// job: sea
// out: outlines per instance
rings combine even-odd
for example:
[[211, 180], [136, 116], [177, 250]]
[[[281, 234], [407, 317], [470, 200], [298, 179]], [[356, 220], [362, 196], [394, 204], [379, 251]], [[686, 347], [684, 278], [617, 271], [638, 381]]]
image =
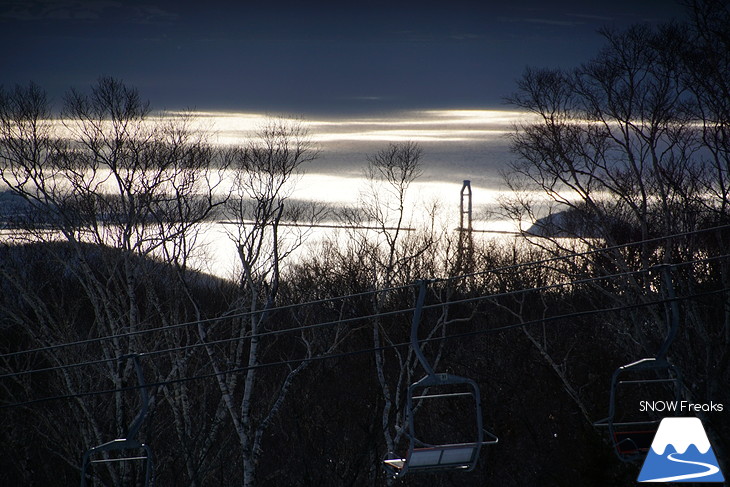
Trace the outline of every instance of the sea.
[[514, 156], [509, 149], [509, 136], [518, 124], [529, 121], [531, 116], [522, 112], [494, 110], [460, 110], [415, 110], [353, 115], [337, 115], [315, 117], [223, 112], [192, 112], [192, 129], [206, 131], [215, 143], [228, 145], [243, 144], [252, 139], [273, 118], [302, 124], [308, 131], [312, 145], [319, 151], [318, 157], [303, 167], [304, 175], [294, 189], [294, 197], [305, 200], [323, 200], [328, 203], [355, 204], [364, 186], [363, 174], [369, 157], [390, 144], [409, 141], [417, 143], [422, 149], [422, 174], [413, 186], [412, 192], [420, 194], [427, 198], [437, 198], [445, 204], [458, 209], [463, 181], [470, 180], [476, 219], [489, 220], [480, 209], [491, 207], [506, 190], [503, 175]]
[[[500, 199], [510, 196], [504, 182], [504, 173], [515, 156], [510, 151], [509, 136], [519, 124], [529, 122], [531, 118], [527, 113], [514, 111], [470, 109], [425, 109], [353, 114], [315, 115], [293, 115], [204, 111], [190, 112], [192, 129], [206, 131], [213, 142], [225, 145], [245, 144], [273, 119], [300, 124], [307, 130], [311, 144], [318, 152], [318, 157], [303, 167], [303, 173], [292, 185], [290, 197], [300, 201], [321, 202], [330, 207], [356, 207], [362, 199], [368, 197], [368, 184], [364, 174], [368, 158], [392, 143], [415, 142], [422, 148], [421, 166], [423, 172], [408, 190], [407, 220], [414, 228], [430, 219], [429, 209], [438, 206], [438, 223], [455, 230], [459, 227], [463, 187], [467, 180], [471, 189], [473, 227], [481, 237], [503, 238], [519, 230], [521, 224], [509, 220], [499, 210]], [[208, 229], [204, 242], [208, 251], [202, 267], [216, 275], [229, 275], [235, 267], [227, 226], [221, 225]], [[333, 233], [330, 227], [310, 232], [308, 243], [310, 247]], [[337, 221], [324, 220], [323, 225], [337, 225]]]
[[[298, 124], [307, 131], [309, 140], [318, 155], [314, 160], [303, 165], [301, 174], [294, 178], [287, 190], [291, 199], [300, 202], [317, 202], [329, 208], [355, 208], [369, 196], [369, 185], [364, 173], [369, 158], [392, 143], [413, 142], [421, 147], [421, 176], [408, 188], [405, 221], [406, 226], [417, 229], [434, 221], [450, 231], [456, 231], [460, 223], [462, 191], [467, 180], [471, 189], [472, 225], [479, 238], [504, 238], [532, 222], [513, 222], [499, 212], [500, 200], [510, 196], [504, 182], [504, 173], [515, 156], [510, 151], [509, 135], [521, 124], [530, 121], [530, 114], [514, 111], [473, 109], [413, 109], [409, 110], [359, 113], [315, 115], [255, 113], [216, 111], [188, 111], [184, 113], [192, 130], [203, 132], [211, 143], [227, 146], [246, 145], [272, 120]], [[231, 238], [236, 230], [234, 223], [224, 219], [208, 222], [198, 242], [199, 250], [192, 265], [201, 271], [227, 278], [237, 274], [237, 251]], [[321, 226], [306, 232], [307, 240], [298, 252], [307, 252], [327, 238], [333, 238], [342, 222], [333, 215], [320, 221]], [[182, 112], [157, 112], [154, 117], [178, 117]], [[13, 235], [6, 230], [2, 240], [12, 240]]]

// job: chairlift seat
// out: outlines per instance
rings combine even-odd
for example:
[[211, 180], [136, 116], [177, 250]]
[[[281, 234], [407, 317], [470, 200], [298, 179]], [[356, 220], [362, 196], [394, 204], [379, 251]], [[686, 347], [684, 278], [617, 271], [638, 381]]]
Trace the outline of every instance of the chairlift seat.
[[[132, 438], [120, 438], [108, 442], [90, 449], [85, 452], [82, 463], [82, 472], [81, 483], [82, 487], [86, 485], [86, 474], [89, 466], [96, 464], [136, 461], [140, 461], [144, 462], [144, 477], [145, 481], [144, 485], [151, 485], [152, 478], [153, 460], [152, 451], [148, 445]], [[123, 456], [115, 458], [99, 458], [95, 459], [92, 457], [102, 454], [102, 452], [120, 452]]]
[[439, 469], [437, 470], [454, 469], [469, 469], [474, 468], [479, 453], [480, 443], [461, 443], [457, 444], [442, 445], [424, 448], [417, 448], [413, 450], [407, 458], [385, 460], [384, 463], [393, 467], [398, 470], [402, 470], [406, 467], [412, 472]]
[[[130, 461], [141, 460], [148, 461], [152, 461], [152, 455], [149, 446], [134, 439], [120, 438], [122, 439], [116, 439], [93, 448], [89, 450], [86, 456], [87, 462], [91, 464]], [[91, 459], [93, 455], [103, 452], [114, 452], [129, 453], [140, 450], [144, 451], [144, 455], [128, 455], [115, 458], [111, 458]]]
[[[415, 473], [420, 472], [458, 470], [469, 471], [476, 467], [481, 447], [499, 442], [497, 437], [482, 429], [482, 416], [479, 389], [476, 383], [470, 379], [454, 375], [442, 373], [438, 374], [434, 373], [426, 376], [409, 387], [407, 400], [410, 444], [408, 451], [405, 455], [388, 454], [390, 458], [384, 460], [385, 467], [396, 477], [400, 477], [410, 472]], [[417, 439], [414, 418], [415, 402], [449, 399], [454, 397], [470, 397], [473, 402], [475, 424], [472, 427], [475, 441], [443, 444], [425, 444]], [[441, 392], [440, 387], [463, 386], [465, 390]], [[435, 393], [424, 393], [426, 389], [436, 389]], [[491, 439], [484, 439], [485, 434]]]

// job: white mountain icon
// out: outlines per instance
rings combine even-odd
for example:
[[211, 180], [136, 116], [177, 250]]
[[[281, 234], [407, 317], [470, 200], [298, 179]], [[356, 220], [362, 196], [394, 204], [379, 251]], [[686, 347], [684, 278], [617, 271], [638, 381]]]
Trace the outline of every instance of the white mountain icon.
[[662, 420], [643, 465], [637, 481], [642, 482], [723, 482], [724, 478], [710, 443], [700, 419], [693, 417], [669, 417]]
[[670, 417], [662, 420], [651, 446], [652, 450], [659, 455], [663, 455], [667, 446], [671, 444], [675, 448], [676, 452], [681, 454], [685, 453], [689, 446], [693, 445], [703, 454], [707, 453], [711, 446], [700, 419], [695, 417]]

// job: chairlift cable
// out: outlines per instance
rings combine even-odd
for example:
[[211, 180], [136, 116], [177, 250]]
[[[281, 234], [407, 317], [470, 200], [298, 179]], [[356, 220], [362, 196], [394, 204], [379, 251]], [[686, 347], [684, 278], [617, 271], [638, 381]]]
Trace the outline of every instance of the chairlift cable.
[[387, 288], [383, 288], [357, 293], [301, 303], [291, 304], [253, 311], [225, 314], [215, 317], [150, 328], [100, 337], [53, 345], [3, 354], [0, 354], [0, 359], [7, 359], [15, 356], [75, 346], [87, 345], [104, 341], [157, 332], [171, 331], [180, 328], [251, 316], [265, 312], [270, 313], [289, 309], [322, 304], [331, 302], [389, 292], [410, 288], [414, 284], [407, 284]]
[[[302, 303], [297, 303], [253, 311], [225, 314], [221, 316], [150, 328], [71, 342], [0, 354], [0, 360], [31, 353], [47, 351], [69, 347], [85, 345], [132, 336], [155, 332], [170, 331], [181, 328], [203, 324], [212, 323], [228, 319], [240, 318], [268, 312], [274, 312], [371, 295], [414, 287], [417, 283], [412, 283], [403, 285], [378, 289]], [[488, 274], [493, 274], [526, 267], [531, 267], [588, 255], [649, 243], [677, 238], [695, 234], [726, 229], [730, 229], [729, 225], [715, 227], [637, 241], [606, 248], [569, 254], [540, 260], [489, 269], [482, 271], [443, 278], [438, 280], [448, 282]], [[721, 256], [693, 261], [697, 263], [716, 258], [724, 258], [730, 256], [726, 254]], [[606, 275], [601, 278], [609, 278], [613, 275]]]
[[[589, 310], [547, 317], [499, 327], [473, 331], [452, 335], [422, 339], [421, 342], [433, 342], [464, 338], [482, 335], [487, 335], [549, 322], [593, 315], [602, 313], [617, 312], [662, 304], [672, 301], [684, 301], [707, 296], [730, 292], [730, 287], [684, 296], [678, 296], [673, 299], [662, 299], [654, 301], [614, 307]], [[235, 368], [223, 371], [193, 376], [189, 376], [146, 384], [146, 387], [162, 387], [167, 385], [205, 379], [237, 373], [241, 373], [254, 369], [263, 369], [278, 366], [343, 358], [398, 348], [408, 347], [412, 344], [408, 341], [400, 343], [352, 351], [306, 358], [285, 360]], [[129, 386], [127, 387], [45, 397], [16, 403], [0, 405], [0, 409], [27, 406], [50, 401], [102, 395], [137, 390], [141, 386]], [[413, 309], [399, 310], [402, 313], [414, 310]], [[492, 296], [484, 296], [483, 299], [488, 299]], [[143, 358], [145, 354], [141, 353], [139, 357]], [[56, 369], [63, 369], [59, 365]]]
[[[145, 355], [155, 355], [163, 353], [183, 351], [189, 349], [240, 341], [246, 339], [259, 338], [271, 335], [278, 335], [298, 331], [318, 328], [395, 315], [414, 311], [414, 308], [406, 308], [397, 310], [319, 323], [281, 330], [268, 331], [241, 337], [235, 337], [210, 341], [156, 351], [146, 352]], [[49, 367], [45, 368], [0, 375], [0, 379], [7, 377], [21, 375], [27, 373], [42, 372], [64, 368], [68, 369], [88, 365], [95, 365], [112, 362], [116, 358], [108, 358], [83, 363]], [[490, 298], [496, 298], [531, 292], [538, 292], [577, 283], [577, 282], [553, 284], [535, 288], [527, 288], [489, 295]], [[485, 296], [476, 297], [424, 306], [424, 309], [437, 308], [453, 304], [461, 304], [485, 299]], [[592, 278], [581, 281], [583, 283], [612, 278], [647, 271], [645, 270], [629, 272]], [[29, 353], [55, 350], [63, 345], [60, 344], [25, 352]], [[22, 352], [16, 352], [13, 354], [9, 354], [0, 358], [11, 357]], [[130, 334], [121, 334], [116, 337], [130, 336]], [[136, 334], [139, 332], [131, 332]], [[76, 344], [80, 342], [72, 342]]]
[[[235, 337], [209, 341], [165, 349], [151, 351], [138, 354], [142, 357], [145, 357], [177, 352], [214, 345], [237, 342], [254, 338], [258, 338], [266, 336], [279, 335], [296, 331], [306, 330], [319, 328], [383, 317], [392, 316], [405, 313], [412, 312], [415, 308], [404, 308], [395, 310], [368, 315], [354, 317], [302, 326], [283, 330], [276, 330], [258, 333], [242, 337]], [[45, 372], [63, 369], [68, 369], [91, 365], [97, 365], [117, 361], [117, 358], [106, 358], [87, 362], [53, 366], [45, 368], [22, 371], [0, 375], [0, 379], [9, 377], [13, 377], [32, 373]], [[32, 352], [41, 351], [45, 351], [42, 349], [32, 350]]]
[[[445, 306], [446, 305], [461, 304], [478, 301], [485, 299], [506, 297], [535, 291], [538, 292], [561, 288], [567, 286], [581, 285], [588, 284], [598, 281], [606, 280], [638, 274], [651, 272], [660, 266], [653, 266], [649, 268], [634, 270], [582, 279], [530, 288], [526, 288], [499, 293], [450, 301], [446, 303], [438, 304], [425, 305], [423, 309], [431, 309]], [[724, 254], [720, 256], [716, 256], [673, 264], [671, 265], [677, 267], [687, 265], [695, 265], [701, 263], [730, 258], [730, 254]]]
[[[214, 345], [218, 345], [256, 338], [280, 335], [298, 331], [328, 327], [360, 321], [412, 312], [416, 308], [410, 307], [396, 310], [380, 312], [375, 314], [353, 317], [278, 330], [267, 331], [242, 337], [235, 337], [209, 341], [171, 348], [152, 351], [141, 353], [142, 356], [151, 356], [177, 352]], [[648, 272], [655, 268], [649, 268], [589, 278], [581, 280], [553, 284], [532, 288], [527, 288], [439, 303], [424, 305], [422, 309], [435, 309], [456, 304], [460, 304], [507, 297], [532, 292], [540, 292], [572, 285], [581, 285], [609, 279]], [[35, 373], [45, 372], [62, 369], [69, 369], [112, 362], [117, 360], [115, 357], [90, 361], [15, 372], [1, 375], [0, 379]], [[675, 267], [703, 263], [730, 257], [729, 253], [720, 256], [716, 256], [674, 264]], [[7, 358], [21, 354], [55, 350], [61, 347], [65, 344], [61, 344], [42, 348], [0, 356], [0, 359]], [[129, 336], [139, 332], [133, 332], [128, 334], [120, 334], [115, 337]], [[391, 289], [399, 289], [413, 286], [409, 285]], [[297, 306], [291, 305], [286, 308], [292, 308]], [[228, 319], [219, 317], [214, 319]], [[71, 345], [79, 343], [74, 341]]]
[[642, 245], [680, 238], [692, 235], [703, 233], [730, 229], [730, 225], [722, 225], [714, 227], [701, 229], [658, 237], [654, 237], [649, 239], [622, 244], [580, 252], [576, 252], [562, 256], [552, 257], [526, 263], [516, 264], [465, 274], [445, 278], [444, 280], [449, 281], [471, 278], [493, 273], [497, 273], [524, 267], [529, 267], [543, 265], [548, 263], [571, 259], [572, 258], [581, 257], [608, 252], [637, 245]]

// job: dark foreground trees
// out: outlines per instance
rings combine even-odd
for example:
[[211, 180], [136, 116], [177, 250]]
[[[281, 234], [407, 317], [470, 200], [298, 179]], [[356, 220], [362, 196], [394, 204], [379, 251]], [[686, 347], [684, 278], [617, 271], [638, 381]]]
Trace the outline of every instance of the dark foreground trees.
[[[8, 229], [6, 242], [31, 242], [43, 251], [25, 261], [10, 248], [1, 268], [4, 283], [17, 299], [4, 305], [5, 324], [24, 348], [40, 349], [33, 359], [48, 367], [73, 362], [76, 356], [99, 361], [93, 372], [62, 368], [49, 372], [43, 379], [44, 389], [51, 394], [73, 396], [90, 389], [115, 389], [111, 397], [80, 397], [65, 403], [52, 415], [29, 408], [30, 424], [73, 424], [82, 434], [72, 436], [67, 428], [58, 426], [38, 432], [47, 438], [48, 455], [61, 459], [71, 471], [78, 469], [78, 452], [124, 435], [138, 407], [135, 394], [120, 392], [125, 386], [134, 385], [134, 369], [120, 358], [149, 350], [152, 342], [163, 348], [189, 343], [196, 336], [183, 328], [172, 334], [137, 334], [142, 331], [200, 317], [200, 305], [190, 292], [200, 278], [187, 272], [201, 226], [223, 201], [216, 193], [224, 166], [214, 148], [188, 127], [185, 117], [153, 118], [137, 91], [112, 78], [103, 78], [87, 93], [69, 91], [60, 117], [53, 117], [43, 90], [33, 84], [0, 94], [1, 178], [6, 190], [19, 198], [16, 210], [2, 213]], [[180, 414], [171, 416], [169, 428], [188, 446], [187, 438], [209, 434], [219, 426], [213, 417], [201, 423], [191, 422], [191, 416], [201, 416], [206, 403], [189, 406], [185, 385], [178, 385], [152, 395], [152, 411], [168, 407]], [[200, 370], [200, 354], [180, 352], [167, 355], [165, 361], [144, 364], [156, 380], [167, 380]], [[204, 447], [174, 460], [161, 456], [161, 463], [169, 461], [192, 473], [206, 464]], [[33, 396], [36, 377], [17, 377], [12, 396], [20, 402]], [[131, 473], [110, 464], [95, 472], [114, 484], [128, 483]], [[66, 279], [46, 286], [33, 272], [35, 266]], [[53, 350], [55, 345], [107, 336], [118, 338], [88, 342], [76, 348]], [[159, 278], [162, 272], [171, 283], [167, 290]]]
[[[426, 354], [441, 370], [475, 379], [481, 386], [485, 426], [500, 437], [499, 445], [484, 449], [477, 471], [408, 477], [401, 485], [597, 485], [634, 485], [638, 467], [619, 464], [605, 435], [591, 424], [607, 414], [609, 375], [620, 365], [655, 354], [666, 334], [666, 288], [656, 264], [671, 264], [682, 325], [668, 356], [685, 372], [685, 398], [695, 403], [730, 403], [724, 381], [729, 371], [727, 216], [728, 193], [727, 28], [727, 11], [710, 2], [697, 4], [693, 26], [606, 32], [607, 48], [577, 71], [528, 70], [512, 101], [537, 115], [536, 123], [523, 126], [512, 138], [518, 156], [509, 179], [518, 196], [506, 206], [514, 217], [541, 218], [551, 206], [563, 216], [546, 220], [542, 233], [500, 243], [475, 239], [472, 262], [458, 264], [450, 233], [410, 218], [406, 192], [418, 173], [422, 154], [416, 144], [394, 144], [369, 158], [373, 189], [347, 221], [377, 230], [354, 231], [281, 265], [303, 237], [281, 224], [286, 219], [317, 220], [318, 210], [294, 206], [287, 188], [314, 153], [300, 127], [273, 123], [248, 145], [224, 152], [185, 128], [185, 119], [155, 118], [133, 89], [106, 78], [87, 94], [70, 92], [63, 117], [52, 122], [42, 91], [33, 86], [2, 93], [0, 140], [6, 208], [0, 265], [0, 407], [1, 446], [0, 480], [9, 484], [75, 485], [83, 450], [124, 434], [139, 405], [133, 370], [121, 357], [138, 351], [150, 387], [151, 411], [140, 434], [156, 455], [158, 485], [386, 485], [382, 457], [404, 440], [404, 387], [423, 374], [407, 345], [417, 278], [440, 278], [429, 284], [421, 330]], [[228, 227], [242, 266], [234, 280], [220, 280], [189, 269], [201, 230], [218, 211], [234, 225]], [[727, 457], [727, 411], [701, 414], [720, 461]], [[92, 472], [97, 483], [128, 486], [140, 472], [103, 464]], [[456, 431], [471, 412], [459, 406], [436, 411], [433, 432]], [[678, 42], [676, 31], [693, 34]], [[532, 204], [538, 192], [549, 200]]]
[[[518, 220], [537, 221], [525, 234], [527, 239], [553, 255], [606, 248], [576, 267], [560, 270], [575, 280], [596, 273], [634, 273], [660, 265], [699, 260], [730, 248], [727, 213], [730, 178], [729, 99], [730, 11], [725, 1], [691, 2], [691, 22], [654, 29], [640, 24], [625, 31], [604, 30], [605, 48], [592, 60], [573, 70], [528, 69], [518, 83], [518, 91], [509, 99], [513, 105], [535, 116], [512, 134], [512, 148], [518, 157], [508, 172], [507, 181], [516, 196], [505, 203], [506, 212]], [[719, 291], [709, 309], [693, 299], [681, 304], [681, 332], [669, 355], [688, 377], [685, 399], [696, 402], [727, 401], [720, 382], [730, 371], [730, 321], [724, 311], [730, 307], [730, 295]], [[675, 287], [688, 293], [729, 289], [727, 260], [713, 263], [684, 264], [674, 268]], [[655, 355], [668, 328], [639, 324], [646, 313], [642, 310], [616, 339], [627, 362]], [[635, 274], [610, 291], [600, 282], [594, 292], [605, 294], [619, 306], [628, 306], [666, 287], [648, 275]], [[720, 455], [726, 455], [727, 422], [716, 415], [705, 416]], [[556, 371], [568, 388], [578, 391], [583, 385], [571, 377], [569, 362]], [[561, 352], [551, 355], [549, 339], [537, 345], [549, 363], [562, 362]], [[633, 241], [645, 242], [629, 250], [621, 244]], [[661, 310], [656, 309], [653, 321], [661, 323]], [[681, 235], [664, 240], [665, 235]], [[576, 401], [583, 402], [576, 391]]]
[[[166, 482], [202, 485], [221, 473], [217, 466], [224, 464], [242, 473], [244, 485], [253, 485], [262, 441], [300, 371], [311, 362], [304, 361], [287, 374], [257, 370], [264, 360], [307, 358], [338, 345], [337, 335], [323, 344], [308, 332], [278, 340], [258, 337], [272, 327], [285, 328], [296, 324], [297, 314], [278, 316], [272, 325], [269, 309], [277, 303], [281, 264], [293, 247], [283, 241], [279, 223], [305, 211], [285, 204], [291, 181], [317, 153], [308, 147], [304, 128], [273, 120], [250, 145], [224, 149], [205, 139], [203, 133], [189, 130], [187, 116], [154, 115], [136, 90], [113, 78], [103, 78], [87, 93], [69, 91], [59, 117], [52, 116], [44, 91], [34, 84], [0, 93], [0, 179], [11, 206], [3, 207], [2, 312], [4, 343], [5, 402], [24, 403], [37, 397], [39, 381], [48, 396], [66, 396], [57, 409], [18, 406], [9, 433], [12, 447], [20, 447], [24, 435], [16, 429], [22, 422], [44, 439], [37, 454], [60, 460], [63, 480], [78, 475], [80, 452], [124, 435], [140, 408], [134, 367], [124, 357], [138, 353], [151, 387], [150, 416], [161, 418], [153, 429], [147, 421], [140, 440], [165, 437], [161, 444], [180, 445], [171, 451], [155, 451], [157, 469], [169, 476]], [[242, 269], [238, 287], [192, 271], [206, 256], [200, 243], [213, 217], [230, 217]], [[95, 467], [91, 478], [116, 485], [132, 482], [140, 472], [112, 462]], [[20, 462], [12, 477], [30, 483], [34, 470]], [[20, 374], [30, 357], [45, 373]], [[211, 379], [194, 385], [189, 378], [208, 373]], [[109, 396], [83, 393], [110, 390]], [[79, 356], [91, 370], [77, 365]], [[13, 356], [20, 349], [37, 351]]]

